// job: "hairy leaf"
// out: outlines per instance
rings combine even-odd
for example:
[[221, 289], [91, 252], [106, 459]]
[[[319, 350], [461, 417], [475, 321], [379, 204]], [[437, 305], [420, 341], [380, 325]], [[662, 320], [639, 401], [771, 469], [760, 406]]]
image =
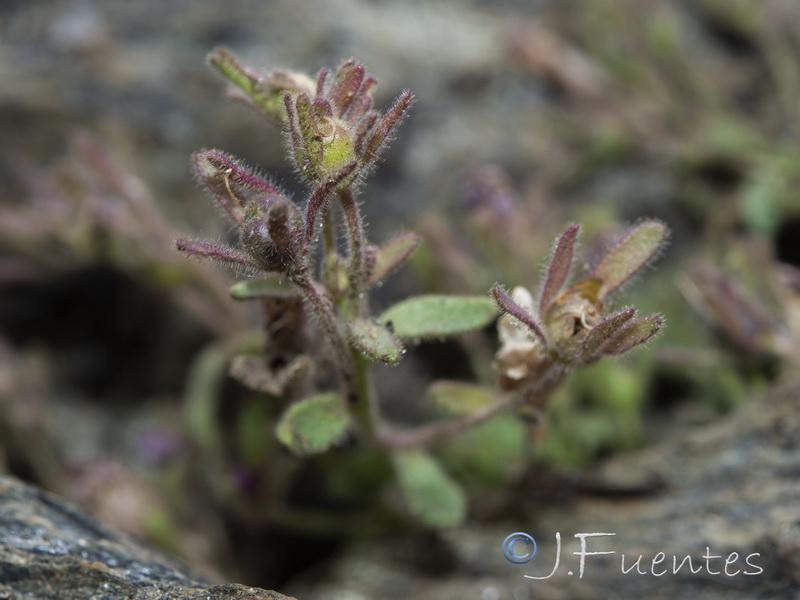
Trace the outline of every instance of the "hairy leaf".
[[392, 457], [399, 484], [410, 512], [427, 525], [438, 528], [456, 527], [462, 523], [466, 514], [466, 499], [463, 491], [441, 468], [437, 461], [424, 452], [416, 450], [394, 452]]
[[600, 353], [608, 355], [620, 355], [649, 340], [659, 332], [663, 325], [663, 319], [659, 316], [652, 316], [635, 321], [627, 325], [621, 329], [604, 344], [599, 349]]
[[219, 244], [188, 239], [189, 238], [179, 238], [176, 242], [176, 248], [180, 251], [199, 258], [208, 259], [212, 259], [237, 265], [251, 269], [262, 269], [259, 265], [232, 248]]
[[379, 317], [380, 322], [390, 324], [394, 332], [400, 339], [408, 340], [438, 338], [460, 334], [484, 327], [493, 321], [498, 314], [494, 303], [488, 297], [426, 295], [408, 299], [391, 307]]
[[629, 309], [607, 318], [602, 321], [590, 330], [584, 342], [581, 353], [585, 359], [591, 360], [595, 355], [598, 349], [617, 333], [629, 321], [635, 316], [635, 309]]
[[544, 315], [556, 299], [561, 289], [565, 283], [570, 273], [575, 245], [580, 228], [578, 225], [570, 225], [560, 237], [556, 243], [541, 292], [539, 307], [539, 314]]
[[281, 276], [276, 275], [256, 280], [238, 282], [229, 289], [231, 296], [235, 299], [241, 301], [268, 298], [295, 298], [300, 296], [299, 292], [291, 283]]
[[391, 364], [399, 362], [402, 357], [403, 351], [402, 344], [387, 328], [384, 324], [365, 319], [357, 319], [349, 323], [350, 340], [353, 346], [369, 358]]
[[599, 279], [603, 282], [600, 294], [600, 301], [617, 289], [641, 268], [653, 259], [664, 245], [669, 231], [664, 224], [654, 221], [646, 221], [635, 227], [615, 246], [611, 249], [593, 271], [591, 277]]
[[365, 76], [365, 70], [363, 66], [357, 65], [354, 61], [350, 60], [342, 65], [337, 72], [333, 82], [330, 95], [335, 105], [338, 115], [345, 112], [355, 97], [360, 87]]
[[[318, 168], [322, 159], [323, 146], [317, 128], [312, 107], [312, 101], [306, 93], [300, 93], [295, 100], [295, 113], [297, 117], [296, 124], [302, 145], [294, 145], [294, 155], [296, 167], [310, 180], [315, 180]], [[292, 131], [292, 140], [294, 144], [297, 137]], [[296, 123], [290, 123], [294, 127]]]
[[254, 107], [261, 111], [275, 123], [283, 123], [286, 119], [286, 112], [282, 102], [283, 94], [287, 91], [313, 91], [313, 82], [304, 75], [278, 70], [265, 74], [256, 72], [242, 64], [240, 60], [231, 52], [224, 48], [217, 48], [208, 55], [207, 60], [212, 67], [241, 91], [241, 98]]
[[522, 307], [499, 286], [495, 285], [491, 291], [493, 296], [502, 311], [516, 319], [530, 330], [539, 340], [545, 346], [547, 346], [547, 339], [544, 333], [544, 329], [534, 316], [532, 315]]
[[255, 195], [281, 196], [282, 192], [251, 169], [247, 167], [234, 157], [218, 150], [202, 150], [193, 154], [192, 158], [195, 174], [198, 180], [215, 198], [237, 224], [241, 224], [244, 220], [246, 202], [251, 197]]
[[370, 274], [369, 283], [374, 284], [380, 281], [389, 274], [407, 259], [414, 251], [418, 246], [420, 242], [420, 238], [416, 233], [410, 232], [398, 236], [392, 239], [377, 250], [375, 257], [375, 261]]
[[333, 446], [342, 440], [348, 428], [350, 420], [343, 398], [335, 393], [326, 393], [310, 397], [294, 403], [284, 412], [276, 428], [277, 439], [299, 456], [322, 452]]
[[413, 96], [410, 92], [406, 91], [398, 98], [374, 129], [370, 137], [364, 150], [364, 163], [371, 163], [375, 161], [405, 116], [413, 101]]

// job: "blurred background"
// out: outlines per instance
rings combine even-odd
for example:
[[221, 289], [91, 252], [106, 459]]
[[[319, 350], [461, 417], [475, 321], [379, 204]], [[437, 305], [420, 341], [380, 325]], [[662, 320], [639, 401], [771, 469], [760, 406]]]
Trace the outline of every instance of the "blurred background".
[[[200, 148], [219, 148], [263, 169], [300, 200], [304, 190], [285, 158], [281, 133], [245, 106], [225, 99], [225, 85], [203, 61], [214, 46], [227, 45], [255, 69], [287, 68], [311, 73], [354, 56], [378, 79], [376, 105], [386, 106], [405, 88], [415, 92], [415, 107], [361, 195], [372, 242], [406, 230], [418, 231], [426, 241], [406, 268], [376, 293], [377, 310], [415, 291], [484, 294], [494, 282], [534, 287], [553, 240], [568, 222], [581, 222], [588, 263], [619, 231], [619, 227], [649, 216], [665, 221], [674, 232], [666, 256], [630, 290], [623, 303], [666, 315], [668, 332], [635, 358], [577, 374], [553, 401], [547, 435], [534, 450], [504, 447], [498, 456], [532, 452], [537, 466], [473, 483], [479, 499], [471, 521], [506, 519], [513, 511], [527, 526], [564, 491], [564, 477], [586, 472], [601, 458], [650, 446], [686, 429], [713, 423], [749, 399], [792, 382], [797, 367], [800, 323], [800, 6], [794, 1], [680, 0], [472, 0], [233, 0], [218, 2], [175, 0], [3, 0], [0, 11], [0, 469], [69, 497], [105, 521], [177, 553], [206, 576], [273, 588], [311, 590], [328, 575], [308, 568], [333, 561], [349, 539], [379, 534], [338, 531], [271, 506], [276, 495], [295, 508], [316, 498], [320, 463], [307, 470], [275, 458], [274, 409], [225, 375], [229, 357], [261, 319], [255, 308], [229, 300], [226, 290], [237, 274], [178, 256], [172, 241], [180, 235], [226, 240], [231, 228], [193, 182], [188, 157]], [[421, 396], [431, 376], [491, 380], [490, 360], [474, 365], [475, 348], [452, 343], [422, 345], [397, 369], [385, 369], [386, 412], [404, 413], [403, 399]], [[453, 569], [453, 560], [443, 565], [411, 560], [411, 573]], [[270, 472], [285, 469], [279, 492]], [[392, 521], [380, 535], [406, 528]]]

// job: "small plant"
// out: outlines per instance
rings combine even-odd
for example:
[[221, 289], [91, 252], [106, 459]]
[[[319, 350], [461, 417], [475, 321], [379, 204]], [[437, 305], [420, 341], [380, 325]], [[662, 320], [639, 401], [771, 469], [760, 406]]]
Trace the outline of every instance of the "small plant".
[[492, 294], [504, 313], [498, 327], [502, 345], [496, 357], [501, 389], [515, 391], [524, 398], [524, 414], [536, 420], [545, 399], [571, 369], [591, 364], [604, 356], [621, 355], [651, 339], [662, 328], [663, 320], [660, 316], [636, 318], [636, 309], [630, 308], [610, 315], [606, 308], [608, 298], [640, 269], [651, 261], [663, 245], [667, 235], [665, 225], [649, 220], [635, 227], [605, 255], [588, 276], [565, 290], [572, 266], [574, 250], [579, 229], [578, 225], [569, 226], [557, 242], [536, 303], [528, 289], [516, 287], [510, 296], [499, 286], [493, 287]]
[[[509, 295], [496, 285], [488, 296], [425, 295], [408, 298], [377, 315], [371, 312], [370, 291], [410, 256], [421, 240], [415, 233], [405, 233], [380, 246], [369, 243], [356, 197], [413, 102], [412, 94], [404, 91], [385, 112], [374, 109], [372, 95], [377, 81], [353, 61], [345, 61], [336, 71], [322, 70], [315, 80], [288, 71], [258, 72], [245, 66], [229, 51], [217, 48], [209, 57], [210, 64], [236, 87], [234, 94], [283, 128], [289, 157], [308, 188], [308, 197], [298, 204], [266, 177], [219, 150], [204, 150], [193, 155], [196, 177], [225, 210], [238, 229], [240, 248], [184, 238], [177, 241], [178, 249], [190, 255], [225, 262], [259, 278], [237, 284], [230, 290], [235, 299], [261, 301], [273, 320], [267, 324], [266, 355], [274, 358], [283, 346], [283, 360], [266, 363], [238, 357], [232, 370], [252, 387], [291, 401], [275, 427], [277, 438], [297, 455], [320, 454], [350, 437], [389, 455], [408, 507], [425, 523], [439, 528], [461, 523], [467, 503], [462, 491], [424, 448], [518, 406], [522, 415], [533, 416], [569, 370], [592, 362], [604, 355], [620, 355], [652, 338], [662, 326], [661, 316], [636, 318], [634, 309], [608, 314], [607, 298], [659, 252], [668, 232], [663, 224], [647, 221], [632, 229], [583, 280], [564, 290], [570, 275], [579, 226], [573, 225], [560, 237], [537, 302], [521, 287]], [[401, 428], [384, 420], [370, 377], [370, 363], [399, 363], [408, 343], [463, 334], [486, 327], [497, 318], [499, 308], [504, 313], [498, 325], [502, 344], [496, 359], [500, 390], [440, 381], [430, 388], [430, 398], [460, 416], [411, 429]], [[289, 310], [300, 325], [295, 330], [297, 340], [274, 334], [274, 313]], [[337, 385], [327, 376], [326, 357], [332, 355]], [[331, 352], [319, 352], [322, 344]]]

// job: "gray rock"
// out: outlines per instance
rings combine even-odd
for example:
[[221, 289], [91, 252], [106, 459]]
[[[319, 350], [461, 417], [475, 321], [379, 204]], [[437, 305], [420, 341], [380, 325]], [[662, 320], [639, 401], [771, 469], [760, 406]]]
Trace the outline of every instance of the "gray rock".
[[56, 496], [7, 476], [0, 476], [0, 600], [123, 600], [291, 600], [279, 593], [233, 584], [211, 585], [190, 573], [179, 561], [146, 547], [129, 537], [111, 530]]
[[[670, 598], [761, 600], [800, 598], [800, 406], [800, 385], [793, 383], [751, 399], [733, 413], [692, 429], [674, 428], [659, 443], [628, 456], [620, 455], [572, 483], [572, 496], [547, 509], [534, 508], [522, 519], [517, 508], [537, 492], [535, 481], [508, 500], [509, 518], [501, 522], [482, 523], [473, 521], [444, 535], [443, 544], [433, 545], [426, 539], [398, 539], [355, 546], [326, 570], [324, 581], [300, 582], [286, 590], [308, 600], [329, 600], [333, 598], [399, 600], [459, 600], [463, 598], [577, 600], [624, 598], [655, 600]], [[503, 558], [500, 545], [513, 532], [527, 533], [536, 539], [538, 549], [530, 562], [516, 565]], [[610, 552], [614, 554], [585, 554], [583, 575], [580, 568], [580, 534], [612, 534], [586, 538], [586, 552]], [[433, 566], [447, 552], [451, 564], [434, 572], [420, 570], [420, 565]], [[518, 541], [512, 551], [521, 556], [532, 546]], [[560, 535], [560, 565], [555, 570], [556, 534]]]

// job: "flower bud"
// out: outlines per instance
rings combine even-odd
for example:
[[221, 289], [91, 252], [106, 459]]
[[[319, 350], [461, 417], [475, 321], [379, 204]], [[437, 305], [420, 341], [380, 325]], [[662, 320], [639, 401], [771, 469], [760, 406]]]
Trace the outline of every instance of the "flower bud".
[[334, 74], [325, 69], [320, 73], [315, 94], [305, 90], [287, 90], [283, 97], [291, 154], [297, 169], [311, 182], [322, 183], [335, 177], [349, 165], [355, 163], [358, 168], [338, 185], [345, 186], [357, 181], [373, 166], [407, 112], [414, 98], [409, 92], [403, 93], [385, 114], [372, 110], [372, 95], [377, 81], [366, 75], [364, 67], [352, 61], [345, 61]]
[[297, 270], [303, 258], [303, 220], [298, 210], [286, 197], [278, 195], [258, 197], [250, 202], [245, 217], [245, 221], [240, 230], [241, 242], [250, 257], [266, 270], [284, 273], [291, 273]]

